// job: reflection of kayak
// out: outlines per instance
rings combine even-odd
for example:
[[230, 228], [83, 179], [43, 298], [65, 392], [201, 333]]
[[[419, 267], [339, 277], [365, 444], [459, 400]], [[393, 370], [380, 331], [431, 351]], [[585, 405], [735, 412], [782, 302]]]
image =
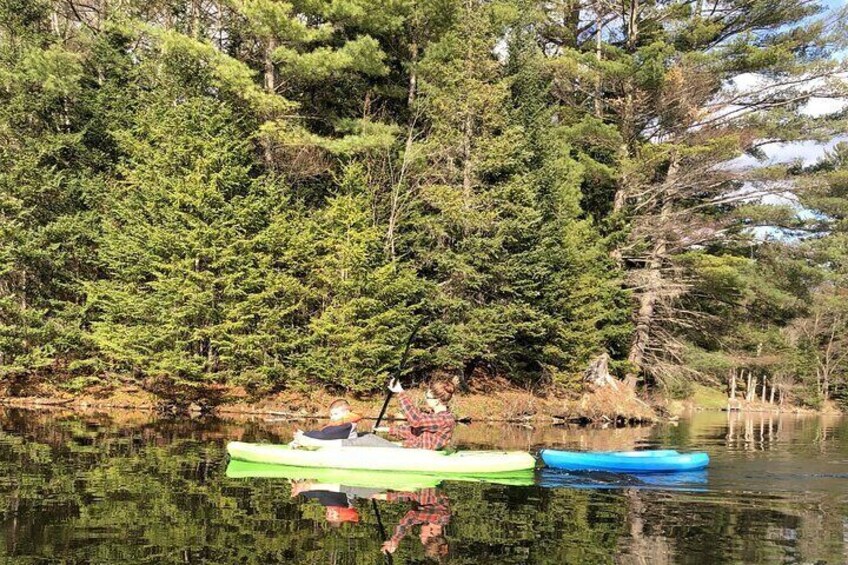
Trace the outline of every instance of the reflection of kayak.
[[553, 468], [574, 471], [603, 471], [625, 473], [662, 473], [699, 470], [705, 468], [709, 462], [709, 456], [705, 453], [683, 454], [668, 450], [621, 452], [600, 452], [596, 453], [549, 450], [543, 450], [540, 454], [546, 465]]
[[328, 447], [313, 449], [293, 449], [286, 445], [257, 444], [231, 442], [226, 446], [231, 459], [261, 463], [302, 467], [412, 472], [438, 475], [469, 474], [473, 475], [517, 471], [535, 468], [535, 460], [529, 453], [496, 451], [463, 451], [452, 453], [419, 449], [371, 447]]
[[631, 488], [642, 489], [704, 491], [707, 483], [707, 470], [666, 473], [630, 474], [591, 471], [573, 472], [568, 472], [557, 469], [546, 468], [541, 471], [539, 479], [539, 485], [545, 488], [607, 489]]
[[410, 492], [426, 488], [434, 488], [445, 479], [453, 481], [486, 482], [514, 486], [528, 486], [534, 484], [534, 471], [528, 470], [478, 475], [468, 474], [452, 474], [446, 477], [435, 474], [324, 468], [312, 468], [248, 462], [231, 459], [226, 470], [226, 476], [230, 478], [268, 478], [275, 479], [308, 480], [326, 484], [339, 484], [354, 487], [363, 487], [397, 491]]

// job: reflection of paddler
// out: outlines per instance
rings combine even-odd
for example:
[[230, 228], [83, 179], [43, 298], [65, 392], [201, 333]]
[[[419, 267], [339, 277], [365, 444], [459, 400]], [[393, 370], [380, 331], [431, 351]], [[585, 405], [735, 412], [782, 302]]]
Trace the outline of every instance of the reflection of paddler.
[[449, 548], [445, 537], [444, 528], [450, 521], [451, 515], [448, 498], [435, 489], [430, 488], [414, 493], [396, 493], [392, 492], [375, 496], [375, 498], [392, 502], [401, 501], [412, 501], [414, 505], [399, 522], [391, 538], [383, 544], [382, 551], [393, 554], [397, 549], [401, 540], [408, 534], [410, 529], [417, 525], [421, 526], [419, 537], [428, 558], [441, 559], [447, 556]]
[[292, 497], [300, 496], [304, 498], [314, 500], [325, 507], [325, 518], [331, 526], [337, 527], [344, 523], [358, 523], [360, 519], [359, 514], [353, 503], [356, 498], [369, 498], [381, 492], [374, 489], [351, 487], [339, 485], [316, 483], [308, 481], [297, 481], [292, 483], [291, 492]]

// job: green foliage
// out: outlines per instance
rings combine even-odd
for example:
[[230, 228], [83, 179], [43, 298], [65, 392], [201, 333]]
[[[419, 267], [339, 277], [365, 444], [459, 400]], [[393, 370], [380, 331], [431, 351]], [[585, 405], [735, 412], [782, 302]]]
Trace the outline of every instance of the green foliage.
[[112, 204], [103, 218], [103, 234], [99, 248], [103, 268], [113, 276], [88, 285], [88, 305], [97, 315], [92, 324], [92, 336], [102, 353], [120, 370], [138, 369], [147, 374], [174, 374], [194, 381], [218, 369], [217, 344], [227, 344], [235, 321], [228, 319], [228, 304], [238, 292], [237, 287], [244, 271], [251, 267], [250, 257], [240, 252], [264, 220], [255, 216], [262, 208], [260, 188], [252, 188], [250, 147], [236, 120], [218, 101], [198, 97], [173, 106], [169, 101], [150, 100], [149, 106], [140, 108], [135, 126], [118, 138], [127, 159], [120, 182], [111, 187], [107, 197]]
[[[417, 378], [435, 370], [500, 374], [526, 387], [555, 383], [572, 388], [590, 359], [608, 351], [615, 373], [646, 368], [632, 356], [640, 332], [658, 368], [676, 365], [655, 382], [684, 391], [693, 375], [714, 382], [729, 365], [751, 366], [814, 388], [820, 396], [845, 397], [844, 369], [834, 369], [832, 388], [808, 365], [820, 357], [824, 341], [794, 334], [829, 294], [845, 288], [845, 146], [812, 168], [772, 166], [757, 175], [757, 182], [781, 182], [791, 173], [807, 189], [801, 201], [819, 213], [800, 219], [795, 210], [732, 200], [745, 186], [719, 165], [743, 151], [757, 154], [756, 139], [825, 139], [836, 130], [830, 118], [814, 122], [796, 111], [800, 101], [740, 100], [753, 110], [747, 118], [707, 127], [699, 123], [736, 77], [755, 72], [788, 81], [837, 69], [828, 58], [845, 40], [814, 17], [819, 8], [798, 0], [731, 3], [711, 14], [690, 4], [666, 3], [638, 13], [631, 30], [626, 5], [576, 3], [564, 18], [556, 5], [521, 0], [420, 2], [228, 0], [209, 10], [197, 2], [108, 2], [97, 12], [62, 8], [59, 3], [9, 0], [0, 4], [0, 371], [10, 392], [19, 393], [45, 379], [74, 392], [114, 372], [158, 391], [171, 386], [197, 394], [210, 384], [241, 384], [254, 393], [319, 385], [362, 392], [378, 388], [397, 365], [410, 330], [423, 320], [406, 372]], [[821, 235], [794, 247], [751, 240], [750, 228], [766, 224]]]

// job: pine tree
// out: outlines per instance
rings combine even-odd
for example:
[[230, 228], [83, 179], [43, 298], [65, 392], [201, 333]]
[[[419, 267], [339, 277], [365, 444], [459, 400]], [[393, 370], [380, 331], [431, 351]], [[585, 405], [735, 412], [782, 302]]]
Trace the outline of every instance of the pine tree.
[[508, 26], [520, 21], [513, 5], [507, 3], [465, 4], [454, 27], [432, 46], [419, 66], [419, 105], [428, 136], [411, 147], [422, 156], [411, 172], [420, 193], [420, 215], [415, 218], [414, 241], [419, 271], [440, 290], [433, 304], [438, 317], [427, 329], [435, 348], [430, 362], [439, 368], [460, 369], [467, 377], [478, 369], [524, 378], [545, 374], [549, 379], [573, 374], [594, 355], [617, 340], [611, 325], [627, 321], [615, 318], [624, 312], [614, 271], [605, 269], [605, 251], [591, 222], [581, 218], [579, 185], [583, 169], [570, 156], [568, 142], [558, 131], [549, 131], [551, 115], [545, 106], [548, 85], [540, 64], [541, 56], [528, 38], [516, 36], [509, 53], [498, 59], [498, 43]]
[[99, 314], [92, 326], [94, 340], [116, 369], [137, 370], [152, 376], [173, 375], [190, 381], [218, 371], [221, 325], [226, 324], [227, 283], [249, 258], [239, 255], [238, 249], [250, 229], [250, 148], [231, 113], [219, 102], [206, 98], [189, 98], [176, 105], [155, 99], [139, 111], [133, 129], [121, 136], [121, 145], [128, 158], [119, 182], [110, 188], [108, 210], [104, 210], [100, 257], [110, 278], [92, 284], [89, 289], [89, 307]]
[[547, 13], [546, 34], [560, 107], [559, 119], [585, 137], [589, 133], [597, 143], [577, 143], [585, 161], [602, 180], [600, 188], [587, 191], [594, 216], [607, 218], [611, 235], [619, 240], [614, 256], [629, 270], [629, 286], [635, 291], [634, 336], [628, 355], [628, 382], [633, 385], [645, 375], [663, 379], [662, 368], [680, 352], [674, 335], [689, 322], [679, 302], [689, 288], [676, 257], [701, 246], [721, 245], [737, 217], [727, 213], [746, 198], [739, 191], [746, 179], [743, 173], [720, 165], [743, 151], [755, 153], [762, 142], [826, 137], [839, 131], [833, 120], [812, 118], [795, 112], [812, 96], [837, 96], [843, 87], [827, 78], [839, 76], [841, 65], [829, 56], [844, 46], [844, 13], [819, 17], [822, 7], [798, 0], [751, 2], [730, 1], [708, 6], [697, 3], [659, 3], [634, 0], [619, 5], [602, 2], [569, 3], [571, 18], [555, 18], [556, 4]]
[[50, 5], [45, 2], [6, 2], [0, 5], [0, 374], [17, 378], [7, 382], [13, 388], [28, 376], [46, 375], [69, 365], [73, 369], [88, 346], [80, 327], [82, 295], [77, 282], [97, 275], [94, 245], [96, 222], [90, 205], [95, 196], [102, 153], [89, 146], [87, 137], [93, 132], [85, 125], [93, 108], [86, 97], [92, 80], [85, 65], [85, 56], [50, 27]]

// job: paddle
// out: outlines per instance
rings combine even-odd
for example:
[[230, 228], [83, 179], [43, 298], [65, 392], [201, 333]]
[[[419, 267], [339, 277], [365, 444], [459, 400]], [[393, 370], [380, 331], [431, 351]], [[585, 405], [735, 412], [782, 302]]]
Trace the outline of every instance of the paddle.
[[[390, 383], [393, 378], [400, 378], [401, 373], [406, 363], [412, 342], [416, 334], [423, 324], [425, 318], [422, 316], [418, 321], [410, 334], [405, 346], [405, 348], [394, 376], [390, 378]], [[385, 414], [393, 394], [393, 393], [390, 389], [387, 394], [377, 419], [372, 429], [372, 432], [378, 428]]]
[[[387, 535], [384, 526], [382, 522], [380, 512], [376, 500], [372, 498], [371, 501], [376, 520], [378, 530], [381, 542], [385, 542], [387, 539]], [[388, 552], [384, 552], [383, 554], [388, 565], [393, 565], [393, 559], [392, 554]]]

